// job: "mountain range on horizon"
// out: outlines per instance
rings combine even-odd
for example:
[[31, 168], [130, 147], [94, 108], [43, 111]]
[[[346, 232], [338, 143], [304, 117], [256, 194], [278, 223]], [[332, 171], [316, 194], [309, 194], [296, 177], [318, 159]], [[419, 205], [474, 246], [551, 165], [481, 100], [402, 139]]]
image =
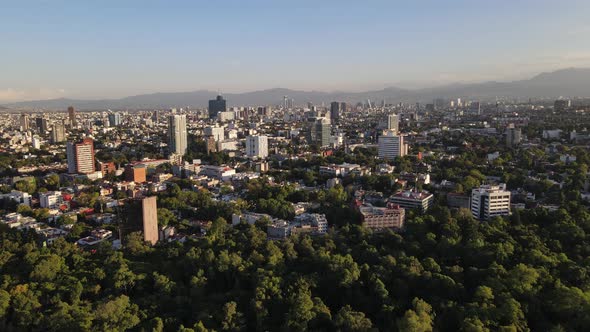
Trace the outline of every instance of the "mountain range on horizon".
[[[396, 87], [388, 87], [384, 89], [360, 92], [330, 92], [293, 90], [284, 88], [277, 88], [241, 93], [228, 93], [223, 95], [228, 102], [228, 106], [257, 105], [277, 105], [281, 103], [284, 95], [293, 98], [296, 104], [301, 105], [310, 102], [315, 104], [328, 103], [332, 101], [341, 101], [353, 103], [369, 99], [375, 102], [384, 100], [388, 103], [407, 102], [416, 102], [427, 103], [436, 98], [466, 98], [484, 101], [489, 100], [494, 100], [498, 97], [541, 98], [574, 97], [590, 97], [590, 68], [568, 68], [555, 71], [541, 73], [529, 79], [506, 82], [458, 83], [429, 88], [417, 89], [404, 89]], [[16, 102], [0, 105], [0, 108], [21, 109], [65, 110], [69, 105], [81, 110], [115, 109], [152, 109], [190, 106], [197, 108], [207, 107], [208, 101], [217, 95], [215, 91], [199, 90], [200, 91], [143, 94], [116, 99], [71, 99], [65, 98]]]

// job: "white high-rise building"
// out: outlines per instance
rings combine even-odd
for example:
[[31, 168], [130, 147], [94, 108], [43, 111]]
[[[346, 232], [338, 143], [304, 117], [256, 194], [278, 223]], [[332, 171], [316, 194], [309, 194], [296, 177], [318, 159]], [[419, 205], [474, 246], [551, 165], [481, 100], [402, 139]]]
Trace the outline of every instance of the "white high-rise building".
[[185, 155], [187, 151], [187, 132], [186, 115], [181, 115], [171, 114], [168, 118], [168, 144], [170, 153], [174, 153], [180, 155]]
[[404, 137], [400, 135], [397, 135], [395, 131], [391, 130], [387, 130], [379, 137], [378, 144], [378, 148], [379, 158], [392, 160], [398, 157], [404, 157], [407, 153], [407, 146], [404, 142]]
[[41, 138], [37, 136], [33, 136], [32, 141], [32, 147], [35, 149], [40, 149], [41, 147]]
[[506, 190], [506, 184], [502, 184], [498, 186], [483, 185], [478, 188], [474, 188], [472, 191], [471, 202], [471, 212], [474, 217], [480, 220], [488, 220], [496, 216], [510, 215], [510, 206], [511, 192]]
[[266, 158], [268, 155], [268, 136], [248, 136], [246, 139], [246, 153], [248, 157]]
[[223, 141], [225, 138], [224, 129], [223, 127], [213, 126], [209, 126], [204, 128], [204, 135], [207, 136], [212, 136], [216, 142]]
[[399, 133], [399, 118], [397, 114], [389, 114], [387, 118], [387, 130], [391, 130], [395, 132], [395, 134]]

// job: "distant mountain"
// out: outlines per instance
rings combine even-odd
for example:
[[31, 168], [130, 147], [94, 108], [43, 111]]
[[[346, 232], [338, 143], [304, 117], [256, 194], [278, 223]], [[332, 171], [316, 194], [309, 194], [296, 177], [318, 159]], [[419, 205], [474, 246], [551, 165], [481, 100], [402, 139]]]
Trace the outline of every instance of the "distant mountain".
[[[538, 98], [542, 97], [555, 98], [560, 96], [579, 97], [590, 97], [590, 68], [570, 68], [539, 74], [530, 79], [508, 82], [487, 82], [471, 84], [453, 84], [432, 88], [409, 90], [394, 87], [390, 87], [380, 90], [360, 92], [336, 92], [302, 91], [278, 88], [242, 93], [224, 94], [229, 106], [246, 105], [274, 105], [281, 104], [284, 96], [295, 99], [296, 104], [301, 105], [310, 102], [315, 104], [326, 103], [333, 101], [344, 101], [354, 103], [368, 99], [378, 103], [382, 100], [392, 103], [401, 101], [408, 102], [429, 102], [438, 97], [460, 97], [484, 100], [492, 100], [497, 97], [511, 97]], [[64, 110], [70, 105], [82, 110], [105, 109], [119, 109], [164, 108], [189, 106], [196, 107], [207, 107], [208, 101], [216, 96], [215, 92], [204, 90], [189, 92], [165, 93], [157, 93], [132, 96], [119, 99], [85, 100], [68, 99], [64, 98], [58, 99], [19, 102], [6, 105], [11, 108], [32, 108], [54, 110]]]

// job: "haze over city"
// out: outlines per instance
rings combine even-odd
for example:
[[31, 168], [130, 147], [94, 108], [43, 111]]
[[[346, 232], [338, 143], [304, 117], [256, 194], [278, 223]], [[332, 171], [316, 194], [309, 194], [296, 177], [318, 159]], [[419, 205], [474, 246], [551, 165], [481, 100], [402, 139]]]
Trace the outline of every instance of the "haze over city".
[[590, 5], [587, 1], [453, 1], [217, 1], [211, 2], [177, 1], [172, 5], [166, 1], [104, 1], [100, 2], [58, 1], [42, 2], [6, 1], [0, 12], [0, 26], [3, 30], [0, 87], [0, 104], [25, 100], [61, 98], [117, 98], [144, 93], [192, 91], [204, 89], [229, 93], [281, 87], [293, 89], [331, 91], [361, 91], [392, 86], [414, 89], [458, 82], [507, 81], [529, 78], [541, 72], [565, 68], [590, 66], [590, 44], [586, 42], [590, 29], [587, 17]]

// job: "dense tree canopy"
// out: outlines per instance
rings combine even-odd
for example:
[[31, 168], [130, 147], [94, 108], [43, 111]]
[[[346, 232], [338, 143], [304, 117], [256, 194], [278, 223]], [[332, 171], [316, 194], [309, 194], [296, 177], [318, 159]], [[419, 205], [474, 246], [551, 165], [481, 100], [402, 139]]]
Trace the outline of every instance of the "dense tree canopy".
[[129, 246], [122, 251], [114, 251], [106, 244], [94, 251], [84, 251], [61, 239], [50, 247], [38, 246], [34, 234], [3, 229], [0, 256], [0, 326], [2, 330], [78, 330], [111, 331], [125, 330], [202, 331], [277, 330], [406, 331], [587, 330], [590, 326], [590, 287], [588, 234], [590, 230], [590, 214], [582, 207], [573, 207], [553, 212], [539, 209], [520, 212], [519, 221], [498, 218], [486, 223], [478, 222], [462, 211], [450, 213], [444, 208], [433, 209], [430, 213], [409, 219], [404, 233], [373, 233], [356, 225], [347, 225], [322, 237], [296, 236], [283, 241], [267, 241], [264, 233], [256, 226], [242, 224], [231, 229], [223, 218], [218, 218], [206, 236], [183, 243], [169, 243], [150, 248], [131, 235]]

